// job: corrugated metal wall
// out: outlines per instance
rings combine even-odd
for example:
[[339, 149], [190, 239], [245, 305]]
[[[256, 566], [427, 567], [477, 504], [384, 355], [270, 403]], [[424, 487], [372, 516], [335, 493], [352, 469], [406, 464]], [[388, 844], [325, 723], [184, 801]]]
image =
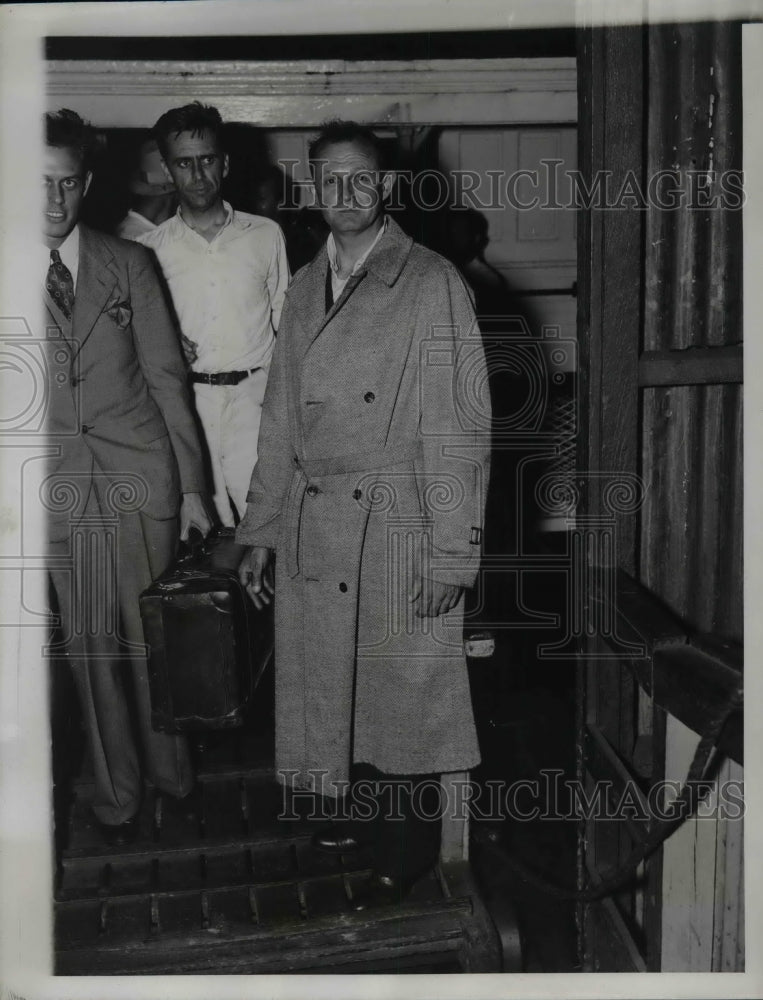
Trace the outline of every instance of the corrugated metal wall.
[[[668, 170], [681, 179], [688, 203], [671, 210], [649, 207], [646, 220], [644, 328], [643, 352], [652, 352], [649, 377], [642, 378], [642, 471], [649, 488], [640, 523], [641, 580], [693, 628], [743, 639], [743, 520], [741, 359], [734, 354], [742, 340], [742, 216], [738, 184], [741, 173], [741, 26], [722, 24], [649, 27], [648, 49], [647, 178]], [[663, 971], [734, 971], [744, 969], [742, 823], [717, 816], [712, 820], [691, 819], [663, 846], [661, 965]], [[700, 737], [672, 718], [667, 717], [665, 778], [682, 780]], [[742, 777], [741, 769], [727, 761], [720, 778]], [[737, 367], [724, 368], [724, 359], [731, 356]]]
[[[734, 183], [729, 171], [741, 171], [741, 30], [738, 24], [720, 23], [700, 27], [693, 24], [649, 27], [647, 173], [652, 193], [666, 205], [670, 203], [671, 176], [656, 181], [660, 172], [674, 172], [677, 184], [699, 205], [702, 198], [732, 200], [725, 188]], [[737, 344], [741, 341], [741, 210], [700, 209], [686, 206], [673, 209], [650, 208], [646, 221], [646, 286], [644, 350]]]
[[[666, 352], [741, 344], [741, 210], [733, 205], [739, 194], [732, 171], [741, 171], [741, 30], [739, 25], [721, 23], [708, 25], [653, 26], [649, 29], [648, 64], [648, 176], [653, 182], [659, 171], [675, 171], [694, 207], [689, 203], [672, 210], [649, 207], [646, 221], [644, 350]], [[740, 384], [713, 384], [712, 356], [706, 357], [702, 384], [650, 387], [643, 392], [643, 475], [649, 487], [640, 525], [640, 561], [642, 581], [692, 626], [742, 639], [742, 405]], [[718, 207], [696, 208], [698, 198], [718, 199]], [[661, 196], [665, 201], [671, 177], [665, 176]]]
[[[600, 171], [620, 190], [646, 191], [652, 202], [620, 197], [619, 211], [581, 213], [579, 261], [582, 291], [580, 305], [582, 468], [642, 476], [647, 490], [642, 510], [618, 520], [618, 565], [639, 580], [636, 620], [640, 633], [656, 642], [675, 632], [676, 649], [689, 630], [742, 638], [742, 608], [741, 203], [741, 28], [737, 24], [642, 25], [582, 34], [580, 62], [581, 98], [580, 161], [590, 186]], [[722, 816], [688, 820], [648, 861], [643, 884], [613, 898], [617, 908], [580, 908], [581, 950], [586, 969], [676, 971], [741, 970], [744, 962], [742, 823]], [[618, 671], [601, 664], [595, 641], [586, 646], [590, 659], [578, 676], [580, 773], [599, 778], [602, 758], [658, 788], [664, 778], [682, 785], [701, 735], [679, 721], [690, 693], [679, 682], [671, 694], [652, 701], [620, 662]], [[596, 821], [581, 833], [581, 865], [593, 866], [600, 878], [623, 863], [630, 849], [621, 832], [600, 830]], [[670, 660], [652, 661], [652, 670], [675, 681]], [[601, 509], [594, 494], [587, 496], [583, 516], [598, 516]], [[671, 608], [680, 623], [665, 623], [662, 603]], [[741, 777], [741, 767], [728, 765], [721, 778]]]

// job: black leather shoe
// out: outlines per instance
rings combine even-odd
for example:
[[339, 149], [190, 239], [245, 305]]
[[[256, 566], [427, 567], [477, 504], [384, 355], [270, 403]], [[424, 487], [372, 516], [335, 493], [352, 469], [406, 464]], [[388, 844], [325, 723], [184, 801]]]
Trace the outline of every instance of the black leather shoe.
[[314, 849], [333, 854], [351, 853], [359, 850], [371, 843], [371, 834], [370, 825], [367, 831], [362, 824], [343, 822], [337, 822], [315, 833], [312, 838], [312, 845]]
[[402, 881], [391, 876], [373, 872], [366, 882], [361, 884], [353, 893], [352, 908], [357, 911], [361, 911], [382, 906], [398, 905], [402, 903], [412, 887], [412, 881]]
[[99, 822], [98, 826], [102, 836], [106, 844], [111, 847], [122, 847], [133, 843], [137, 838], [139, 831], [139, 820], [137, 815], [120, 824], [112, 825]]

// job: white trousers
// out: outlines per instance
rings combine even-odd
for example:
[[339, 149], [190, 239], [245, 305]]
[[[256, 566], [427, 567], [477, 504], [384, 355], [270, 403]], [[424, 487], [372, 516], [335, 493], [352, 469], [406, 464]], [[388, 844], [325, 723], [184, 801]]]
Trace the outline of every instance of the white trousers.
[[239, 519], [243, 517], [246, 507], [246, 499], [252, 472], [257, 460], [257, 445], [262, 407], [268, 371], [266, 367], [255, 372], [235, 386], [213, 386], [200, 383], [193, 384], [197, 412], [204, 432], [211, 465], [214, 492], [213, 499], [222, 526], [233, 526], [234, 520], [231, 501], [234, 505]]

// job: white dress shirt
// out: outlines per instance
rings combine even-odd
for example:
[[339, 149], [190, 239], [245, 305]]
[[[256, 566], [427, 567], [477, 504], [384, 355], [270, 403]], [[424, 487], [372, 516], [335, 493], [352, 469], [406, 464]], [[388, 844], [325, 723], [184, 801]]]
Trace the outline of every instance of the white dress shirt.
[[387, 217], [385, 214], [382, 226], [373, 242], [368, 248], [355, 262], [349, 275], [344, 278], [339, 278], [339, 271], [337, 251], [333, 233], [329, 234], [326, 247], [332, 275], [332, 292], [333, 302], [337, 301], [349, 279], [361, 270], [368, 256], [377, 244], [387, 228]]
[[174, 216], [136, 240], [155, 252], [168, 285], [183, 335], [194, 342], [197, 356], [191, 367], [196, 371], [214, 373], [264, 367], [269, 364], [289, 276], [284, 237], [279, 226], [270, 219], [233, 210], [227, 202], [223, 202], [227, 221], [210, 242], [186, 224], [179, 208]]

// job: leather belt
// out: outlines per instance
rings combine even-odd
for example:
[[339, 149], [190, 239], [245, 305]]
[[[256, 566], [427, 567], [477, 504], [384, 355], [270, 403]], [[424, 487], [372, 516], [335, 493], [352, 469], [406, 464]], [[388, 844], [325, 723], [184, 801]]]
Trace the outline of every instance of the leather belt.
[[216, 373], [209, 373], [192, 371], [190, 374], [190, 380], [195, 383], [201, 383], [209, 385], [235, 386], [257, 371], [262, 370], [258, 367], [243, 371], [235, 371]]

